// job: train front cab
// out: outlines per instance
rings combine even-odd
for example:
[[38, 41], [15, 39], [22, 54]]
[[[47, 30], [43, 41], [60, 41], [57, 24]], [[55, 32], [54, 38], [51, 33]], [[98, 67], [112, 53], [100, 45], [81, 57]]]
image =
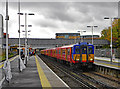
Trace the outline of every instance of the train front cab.
[[81, 44], [83, 45], [74, 45], [72, 51], [73, 51], [72, 54], [73, 63], [77, 64], [77, 66], [83, 66], [81, 67], [87, 66], [85, 67], [91, 68], [94, 61], [94, 46], [90, 44], [91, 45], [85, 44]]
[[82, 63], [82, 66], [88, 66], [86, 67], [91, 68], [93, 64], [94, 60], [94, 46], [92, 45], [82, 45], [80, 48], [80, 58], [81, 62], [79, 63]]
[[89, 63], [93, 63], [94, 61], [94, 46], [92, 45], [88, 45], [88, 59]]

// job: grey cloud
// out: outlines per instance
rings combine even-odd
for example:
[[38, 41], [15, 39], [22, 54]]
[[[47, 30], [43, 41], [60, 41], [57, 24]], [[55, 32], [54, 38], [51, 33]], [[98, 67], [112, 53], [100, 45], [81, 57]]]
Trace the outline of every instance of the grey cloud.
[[[117, 3], [111, 2], [113, 3], [108, 2], [104, 3], [100, 2], [96, 3], [97, 2], [83, 2], [85, 3], [77, 2], [22, 2], [21, 5], [21, 12], [26, 11], [33, 12], [38, 14], [44, 16], [44, 19], [42, 20], [40, 19], [32, 21], [34, 22], [34, 25], [38, 26], [44, 29], [46, 29], [44, 28], [50, 29], [51, 33], [59, 31], [55, 29], [57, 29], [61, 32], [63, 32], [64, 31], [59, 29], [65, 29], [64, 32], [71, 31], [72, 33], [73, 29], [84, 29], [85, 26], [95, 22], [98, 22], [94, 24], [102, 26], [104, 22], [104, 16], [115, 16], [117, 12]], [[18, 3], [10, 3], [9, 6], [13, 8], [11, 9], [18, 9]], [[85, 29], [88, 31], [90, 31], [90, 29]], [[100, 30], [96, 32], [100, 32], [102, 30]], [[70, 10], [71, 8], [75, 10]]]
[[[78, 2], [73, 2], [75, 3], [67, 2], [25, 2], [27, 3], [23, 2], [21, 4], [21, 11], [25, 9], [33, 10], [34, 11], [44, 15], [46, 18], [50, 18], [55, 20], [59, 20], [63, 21], [72, 22], [81, 21], [77, 19], [80, 19], [78, 18], [82, 19], [81, 16], [77, 17], [74, 15], [74, 17], [69, 16], [72, 14], [75, 14], [73, 13], [75, 12], [71, 12], [71, 14], [68, 14], [67, 11], [68, 9], [69, 11], [70, 7], [73, 7], [78, 11], [84, 14], [85, 16], [86, 14], [86, 17], [92, 17], [87, 15], [88, 14], [93, 13], [95, 14], [91, 14], [96, 17], [96, 19], [100, 20], [102, 17], [101, 13], [102, 14], [108, 15], [112, 13], [111, 12], [110, 10], [107, 10], [111, 8], [113, 11], [114, 7], [118, 7], [116, 5], [118, 4], [113, 2], [112, 3], [108, 2], [82, 2], [84, 3]], [[14, 5], [11, 5], [12, 7], [16, 6], [15, 4], [17, 3], [11, 3]], [[90, 18], [89, 20], [90, 21], [94, 21]]]
[[35, 20], [35, 23], [33, 23], [37, 26], [47, 28], [59, 28], [59, 26], [56, 22], [56, 21], [49, 19], [39, 19]]
[[53, 22], [54, 23], [52, 23], [48, 21], [49, 22], [44, 21], [46, 22], [42, 22], [40, 23], [38, 22], [40, 26], [45, 27], [58, 28], [58, 25]]

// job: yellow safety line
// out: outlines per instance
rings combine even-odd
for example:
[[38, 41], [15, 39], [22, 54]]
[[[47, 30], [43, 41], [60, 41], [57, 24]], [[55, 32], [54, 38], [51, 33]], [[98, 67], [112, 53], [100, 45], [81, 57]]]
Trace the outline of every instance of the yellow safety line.
[[14, 59], [18, 57], [18, 54], [17, 56], [10, 60], [10, 62], [14, 60]]
[[120, 67], [120, 66], [116, 65], [108, 64], [104, 63], [94, 62], [95, 63], [106, 65], [114, 67]]
[[[109, 60], [105, 60], [99, 59], [94, 59], [97, 60], [103, 61], [110, 62]], [[120, 63], [120, 62], [117, 62], [113, 61], [113, 63]]]
[[[18, 54], [17, 56], [10, 60], [10, 62], [14, 60], [14, 59], [18, 57]], [[3, 63], [1, 66], [0, 64], [0, 68], [1, 68], [5, 65]]]
[[103, 61], [110, 62], [109, 60], [105, 60], [99, 59], [94, 59], [97, 60]]
[[39, 76], [43, 89], [44, 88], [48, 87], [52, 89], [50, 84], [44, 73], [42, 69], [36, 56], [35, 57], [36, 63]]
[[4, 65], [3, 63], [1, 66], [0, 64], [0, 70]]

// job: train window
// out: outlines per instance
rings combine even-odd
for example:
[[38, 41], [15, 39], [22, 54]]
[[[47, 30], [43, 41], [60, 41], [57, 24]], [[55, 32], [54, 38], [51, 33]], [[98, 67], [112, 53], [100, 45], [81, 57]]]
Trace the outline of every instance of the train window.
[[82, 54], [86, 54], [87, 53], [86, 49], [88, 49], [84, 47], [83, 49], [82, 47]]
[[49, 51], [49, 56], [50, 54], [50, 49]]
[[56, 54], [60, 53], [58, 52], [60, 51], [56, 50]]
[[61, 54], [62, 56], [62, 48], [60, 52]]
[[93, 54], [93, 49], [91, 48], [89, 48], [88, 51], [89, 54]]
[[70, 55], [70, 49], [68, 49], [68, 55]]
[[63, 49], [62, 52], [63, 55], [65, 55], [65, 49]]
[[73, 52], [74, 48], [73, 46], [72, 51], [73, 54], [74, 52], [74, 50]]
[[59, 50], [59, 55], [60, 53], [60, 48]]
[[59, 55], [59, 51], [58, 49], [58, 53]]
[[80, 47], [79, 46], [75, 46], [75, 53], [78, 54], [80, 53]]

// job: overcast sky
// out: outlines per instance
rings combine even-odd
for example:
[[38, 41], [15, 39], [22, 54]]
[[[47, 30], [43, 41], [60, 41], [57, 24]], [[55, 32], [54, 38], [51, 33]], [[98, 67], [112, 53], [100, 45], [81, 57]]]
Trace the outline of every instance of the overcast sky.
[[[78, 30], [86, 30], [86, 33], [81, 34], [84, 35], [91, 35], [91, 28], [87, 28], [87, 25], [97, 25], [98, 27], [99, 28], [94, 28], [94, 35], [100, 35], [102, 30], [106, 27], [110, 26], [110, 20], [104, 20], [105, 15], [106, 16], [111, 17], [118, 17], [118, 2], [35, 2], [34, 1], [32, 2], [21, 2], [21, 13], [34, 13], [35, 15], [33, 16], [27, 15], [27, 23], [28, 25], [32, 25], [32, 27], [28, 27], [27, 31], [28, 30], [31, 30], [29, 37], [32, 38], [55, 38], [55, 33], [77, 33]], [[9, 5], [9, 19], [10, 17], [9, 24], [9, 37], [15, 38], [19, 36], [18, 33], [18, 14], [17, 16], [18, 10], [18, 3], [16, 2], [10, 2]], [[5, 20], [5, 2], [0, 2], [0, 14], [2, 14]], [[21, 15], [21, 25], [24, 25], [25, 19], [24, 20], [25, 16], [23, 15]], [[23, 37], [24, 32], [21, 32], [21, 37]], [[6, 29], [5, 26], [5, 22], [4, 24], [4, 33]], [[26, 28], [22, 27], [21, 26], [21, 30], [23, 30]]]

